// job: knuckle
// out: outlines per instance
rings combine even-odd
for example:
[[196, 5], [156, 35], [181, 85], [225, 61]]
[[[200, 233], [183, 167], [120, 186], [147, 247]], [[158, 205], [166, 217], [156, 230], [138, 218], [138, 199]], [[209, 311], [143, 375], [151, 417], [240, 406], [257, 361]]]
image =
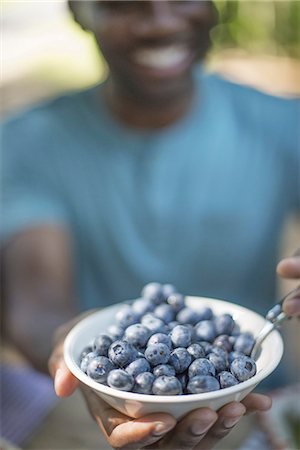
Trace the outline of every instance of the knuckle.
[[107, 440], [109, 444], [113, 449], [118, 450], [122, 450], [122, 447], [124, 446], [121, 446], [117, 443], [115, 439], [111, 437], [108, 437]]
[[180, 449], [184, 450], [191, 449], [200, 442], [200, 440], [204, 437], [202, 436], [184, 436], [184, 438], [176, 439], [176, 441], [172, 447], [175, 450]]
[[217, 439], [221, 439], [228, 435], [232, 429], [234, 427], [230, 428], [225, 428], [221, 427], [223, 428], [216, 428], [216, 429], [211, 431], [212, 436]]
[[123, 450], [127, 449], [128, 450], [128, 447], [125, 445], [120, 445], [120, 441], [119, 443], [116, 439], [112, 438], [110, 438], [109, 437], [108, 442], [113, 449], [116, 450]]

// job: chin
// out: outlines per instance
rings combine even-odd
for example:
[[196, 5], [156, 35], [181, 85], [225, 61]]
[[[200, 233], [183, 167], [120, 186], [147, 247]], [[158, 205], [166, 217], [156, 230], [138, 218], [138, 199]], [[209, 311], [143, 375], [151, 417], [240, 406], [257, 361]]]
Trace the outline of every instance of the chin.
[[184, 98], [190, 94], [193, 87], [193, 80], [191, 74], [189, 74], [186, 77], [178, 79], [166, 79], [162, 81], [160, 80], [148, 80], [147, 84], [142, 83], [138, 85], [132, 93], [135, 97], [147, 102], [147, 104], [159, 105], [165, 103], [166, 101], [171, 102], [175, 100], [177, 101], [181, 98], [185, 99]]

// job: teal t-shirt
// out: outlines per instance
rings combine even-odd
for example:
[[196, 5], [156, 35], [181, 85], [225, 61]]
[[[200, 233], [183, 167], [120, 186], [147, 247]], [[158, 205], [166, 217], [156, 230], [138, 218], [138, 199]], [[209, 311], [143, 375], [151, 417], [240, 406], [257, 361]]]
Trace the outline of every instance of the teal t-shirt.
[[126, 128], [112, 117], [102, 101], [102, 88], [98, 86], [82, 92], [67, 95], [6, 121], [3, 131], [3, 215], [2, 234], [4, 240], [26, 228], [49, 223], [61, 224], [70, 230], [73, 242], [75, 279], [81, 309], [107, 305], [138, 296], [143, 285], [150, 281], [174, 283], [182, 293], [228, 299], [264, 313], [275, 300], [275, 274], [280, 236], [286, 217], [300, 206], [300, 142], [299, 127], [300, 101], [272, 97], [250, 88], [231, 83], [218, 76], [199, 73], [197, 77], [197, 88], [192, 107], [187, 116], [175, 124], [158, 131], [139, 131]]

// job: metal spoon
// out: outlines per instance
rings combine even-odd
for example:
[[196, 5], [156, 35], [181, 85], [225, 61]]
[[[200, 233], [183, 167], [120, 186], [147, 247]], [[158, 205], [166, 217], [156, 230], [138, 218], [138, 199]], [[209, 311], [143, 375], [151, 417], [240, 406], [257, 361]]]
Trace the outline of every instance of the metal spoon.
[[256, 338], [254, 346], [251, 352], [251, 358], [255, 360], [259, 357], [261, 349], [261, 344], [272, 331], [280, 326], [283, 321], [290, 318], [287, 314], [283, 312], [282, 307], [284, 300], [297, 291], [300, 288], [298, 287], [292, 290], [283, 297], [280, 302], [276, 304], [267, 312], [266, 317], [267, 321], [261, 330]]

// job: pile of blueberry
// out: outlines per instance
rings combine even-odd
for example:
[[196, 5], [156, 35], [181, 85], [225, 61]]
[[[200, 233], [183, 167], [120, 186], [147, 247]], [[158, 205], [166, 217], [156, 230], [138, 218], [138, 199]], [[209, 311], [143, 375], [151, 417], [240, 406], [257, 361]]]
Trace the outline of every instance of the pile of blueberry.
[[119, 390], [143, 394], [166, 395], [194, 394], [218, 390], [236, 385], [254, 376], [256, 372], [256, 363], [249, 357], [254, 343], [253, 334], [246, 332], [242, 333], [230, 314], [214, 315], [211, 309], [205, 305], [195, 311], [186, 305], [184, 297], [170, 284], [149, 283], [142, 290], [141, 297], [130, 304], [124, 304], [116, 314], [116, 323], [110, 326], [107, 331], [96, 336], [92, 344], [83, 350], [80, 357], [80, 366], [82, 371], [95, 381]]

